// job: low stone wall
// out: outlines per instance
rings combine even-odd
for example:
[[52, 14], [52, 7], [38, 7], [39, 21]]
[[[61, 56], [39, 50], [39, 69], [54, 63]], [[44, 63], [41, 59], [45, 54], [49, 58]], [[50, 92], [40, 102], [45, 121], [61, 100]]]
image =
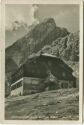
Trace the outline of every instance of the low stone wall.
[[59, 83], [59, 87], [62, 88], [75, 88], [77, 86], [73, 86], [77, 83], [73, 83], [76, 81], [70, 81], [60, 80]]

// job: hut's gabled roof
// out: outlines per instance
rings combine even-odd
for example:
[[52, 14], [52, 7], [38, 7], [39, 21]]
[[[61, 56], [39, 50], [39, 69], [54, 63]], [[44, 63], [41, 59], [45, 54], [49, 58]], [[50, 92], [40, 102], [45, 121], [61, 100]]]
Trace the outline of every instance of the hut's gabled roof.
[[58, 65], [59, 63], [61, 67], [70, 72], [73, 72], [72, 68], [68, 66], [65, 62], [58, 57], [54, 55], [46, 53], [42, 53], [41, 55], [41, 53], [37, 53], [37, 54], [30, 55], [28, 58], [28, 59], [24, 64], [24, 65], [28, 62], [33, 61], [37, 59], [45, 59], [43, 60], [48, 59], [52, 61], [53, 60], [57, 62]]
[[56, 71], [59, 78], [61, 76], [60, 73], [61, 75], [61, 70], [70, 74], [71, 78], [72, 76], [72, 74], [73, 70], [63, 61], [59, 58], [53, 55], [45, 53], [44, 54], [42, 53], [36, 53], [38, 54], [34, 54], [28, 57], [27, 61], [22, 65], [21, 66], [18, 70], [13, 76], [13, 77], [15, 80], [14, 76], [18, 78], [20, 78], [20, 73], [22, 78], [22, 76], [25, 77], [30, 77], [43, 78], [47, 77], [48, 73], [47, 75], [48, 70], [51, 70], [52, 74], [53, 72], [56, 77]]

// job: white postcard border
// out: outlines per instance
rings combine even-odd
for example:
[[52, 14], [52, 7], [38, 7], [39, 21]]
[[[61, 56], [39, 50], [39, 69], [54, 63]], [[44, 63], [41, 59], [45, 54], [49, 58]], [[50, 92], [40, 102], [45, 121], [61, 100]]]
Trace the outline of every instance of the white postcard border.
[[[69, 124], [67, 123], [81, 123], [82, 121], [82, 112], [83, 96], [83, 1], [81, 0], [44, 0], [46, 1], [40, 0], [17, 0], [19, 1], [15, 0], [2, 0], [1, 9], [1, 33], [0, 40], [1, 38], [0, 44], [1, 42], [0, 47], [0, 74], [1, 74], [0, 77], [0, 96], [1, 94], [0, 103], [0, 108], [1, 106], [0, 115], [0, 121], [3, 123], [18, 123], [22, 124], [26, 123], [31, 124], [52, 124], [65, 123]], [[79, 96], [80, 94], [79, 103], [79, 121], [67, 121], [59, 120], [61, 121], [53, 120], [55, 121], [47, 120], [49, 121], [45, 120], [43, 121], [39, 120], [41, 121], [35, 120], [6, 120], [4, 119], [5, 115], [5, 104], [4, 106], [5, 102], [4, 93], [5, 87], [4, 82], [5, 84], [5, 4], [79, 4], [80, 6], [80, 66], [79, 71], [80, 76], [79, 80], [81, 84], [80, 83], [79, 90]]]

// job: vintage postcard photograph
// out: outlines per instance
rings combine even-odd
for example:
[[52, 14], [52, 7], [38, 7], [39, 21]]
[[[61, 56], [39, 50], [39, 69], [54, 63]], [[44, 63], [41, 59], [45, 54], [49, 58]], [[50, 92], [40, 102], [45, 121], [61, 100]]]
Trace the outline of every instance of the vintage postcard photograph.
[[82, 82], [80, 83], [80, 43], [80, 4], [52, 4], [54, 3], [48, 4], [44, 4], [5, 4], [5, 82], [4, 107], [4, 120], [35, 120], [40, 121], [38, 120], [46, 121], [44, 120], [60, 121], [58, 120], [65, 121], [79, 121], [80, 113], [80, 103], [81, 105], [80, 95]]

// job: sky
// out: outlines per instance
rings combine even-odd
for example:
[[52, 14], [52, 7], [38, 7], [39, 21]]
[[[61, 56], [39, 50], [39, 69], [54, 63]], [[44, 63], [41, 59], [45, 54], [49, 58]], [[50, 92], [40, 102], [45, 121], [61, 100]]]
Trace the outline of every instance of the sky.
[[[51, 17], [54, 18], [57, 26], [63, 27], [68, 29], [68, 31], [73, 32], [75, 32], [79, 30], [79, 6], [77, 5], [62, 5], [64, 4], [60, 5], [50, 4], [51, 5], [47, 4], [40, 4], [36, 5], [26, 4], [7, 4], [5, 8], [5, 28], [7, 32], [6, 33], [6, 46], [10, 46], [8, 45], [12, 44], [12, 39], [13, 41], [13, 42], [18, 39], [18, 36], [15, 36], [16, 38], [17, 39], [13, 38], [14, 36], [14, 34], [12, 38], [12, 35], [11, 36], [11, 44], [10, 41], [10, 35], [11, 31], [13, 33], [11, 34], [15, 33], [17, 33], [13, 31], [14, 28], [15, 30], [16, 31], [22, 26], [26, 28], [25, 29], [28, 27], [26, 26], [32, 25], [34, 23], [38, 23], [45, 18]], [[21, 33], [22, 34], [23, 34], [22, 30]], [[20, 33], [19, 33], [19, 37], [20, 37]], [[26, 32], [26, 30], [24, 31]], [[18, 35], [18, 34], [15, 34], [17, 35]], [[24, 25], [25, 24], [27, 25]]]

